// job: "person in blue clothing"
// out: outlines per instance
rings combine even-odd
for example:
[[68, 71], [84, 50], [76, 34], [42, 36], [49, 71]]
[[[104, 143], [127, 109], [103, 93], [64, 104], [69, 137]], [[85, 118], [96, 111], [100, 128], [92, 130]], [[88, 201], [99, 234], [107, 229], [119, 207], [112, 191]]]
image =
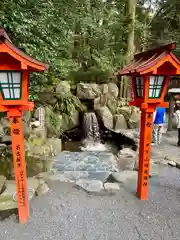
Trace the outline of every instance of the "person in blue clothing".
[[152, 142], [157, 145], [159, 145], [161, 143], [162, 135], [162, 131], [164, 123], [165, 109], [165, 108], [158, 107], [156, 110], [155, 114], [154, 115], [153, 130], [153, 140]]

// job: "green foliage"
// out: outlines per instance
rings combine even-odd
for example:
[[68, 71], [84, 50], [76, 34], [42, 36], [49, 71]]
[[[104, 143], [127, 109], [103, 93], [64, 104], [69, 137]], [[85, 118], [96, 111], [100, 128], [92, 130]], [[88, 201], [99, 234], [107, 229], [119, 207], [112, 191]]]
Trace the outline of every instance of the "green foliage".
[[62, 94], [57, 96], [57, 101], [53, 107], [54, 111], [57, 111], [62, 114], [64, 113], [68, 115], [69, 116], [71, 116], [72, 112], [77, 111], [79, 112], [84, 111], [84, 107], [83, 106], [79, 99], [74, 96], [75, 95], [69, 94], [65, 94], [67, 95]]
[[58, 116], [55, 112], [52, 111], [49, 116], [49, 121], [52, 127], [52, 128], [56, 129], [57, 125], [58, 124], [60, 120]]
[[[120, 1], [83, 0], [79, 1], [69, 0], [56, 1], [52, 0], [2, 0], [0, 4], [0, 23], [7, 31], [14, 44], [23, 49], [28, 54], [36, 58], [49, 63], [51, 67], [49, 72], [45, 74], [33, 74], [30, 86], [33, 94], [47, 87], [52, 84], [51, 77], [57, 75], [64, 78], [68, 77], [70, 72], [76, 75], [80, 73], [90, 77], [89, 81], [97, 78], [97, 75], [102, 75], [108, 72], [113, 72], [116, 68], [120, 66], [126, 46], [127, 31], [126, 27], [125, 4], [125, 0]], [[96, 71], [90, 69], [96, 67]], [[71, 76], [77, 80], [77, 76]], [[106, 79], [109, 78], [107, 74]], [[93, 78], [93, 72], [95, 75]]]
[[[132, 30], [128, 27], [131, 20], [127, 13], [128, 0], [108, 0], [104, 1], [100, 0], [82, 0], [78, 1], [72, 0], [63, 0], [59, 1], [51, 0], [1, 0], [0, 5], [0, 23], [6, 30], [15, 45], [23, 50], [28, 54], [51, 65], [49, 72], [42, 74], [32, 74], [30, 84], [31, 94], [30, 99], [37, 100], [37, 92], [52, 88], [60, 79], [67, 79], [76, 83], [81, 81], [102, 83], [107, 82], [114, 72], [115, 72], [127, 62], [127, 58], [126, 54], [128, 47], [128, 37]], [[134, 43], [136, 52], [152, 44], [156, 45], [158, 44], [176, 40], [180, 40], [180, 29], [179, 0], [160, 0], [156, 1], [142, 0], [138, 0], [136, 7], [135, 32], [135, 39]], [[157, 13], [151, 15], [153, 2], [159, 3], [152, 9]]]
[[180, 57], [180, 5], [178, 0], [159, 0], [155, 15], [153, 17], [151, 23], [151, 34], [149, 38], [151, 45], [155, 46], [165, 44], [172, 42], [177, 42], [177, 47], [176, 52]]
[[89, 67], [87, 71], [83, 71], [82, 69], [77, 70], [79, 71], [74, 72], [70, 72], [69, 78], [70, 77], [73, 81], [75, 83], [82, 82], [89, 83], [87, 82], [92, 82], [100, 84], [100, 83], [104, 83], [108, 82], [111, 74], [110, 72], [106, 70], [106, 71], [99, 68], [95, 66], [91, 66], [93, 67]]

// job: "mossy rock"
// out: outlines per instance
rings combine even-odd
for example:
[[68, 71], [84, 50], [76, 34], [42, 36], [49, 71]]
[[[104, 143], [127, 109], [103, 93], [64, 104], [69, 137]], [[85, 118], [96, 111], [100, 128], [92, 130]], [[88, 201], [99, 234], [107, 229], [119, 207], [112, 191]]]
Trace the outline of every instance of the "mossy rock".
[[123, 106], [125, 107], [121, 107], [117, 109], [117, 114], [122, 114], [126, 120], [127, 121], [128, 121], [130, 117], [132, 112], [132, 108], [128, 106]]
[[63, 130], [62, 131], [63, 120], [62, 115], [59, 114], [53, 111], [53, 107], [51, 106], [46, 106], [45, 109], [45, 125], [47, 129], [47, 133], [48, 137], [52, 137], [55, 136], [59, 137], [62, 134]]

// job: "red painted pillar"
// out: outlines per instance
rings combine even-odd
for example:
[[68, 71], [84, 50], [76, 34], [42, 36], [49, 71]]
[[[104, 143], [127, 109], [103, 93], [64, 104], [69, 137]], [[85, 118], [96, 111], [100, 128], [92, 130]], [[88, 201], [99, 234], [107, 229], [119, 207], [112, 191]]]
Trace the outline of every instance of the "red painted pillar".
[[151, 146], [152, 140], [152, 129], [153, 117], [154, 109], [143, 109], [141, 115], [141, 124], [140, 139], [139, 158], [138, 178], [137, 192], [137, 196], [142, 200], [147, 200], [148, 198], [149, 183], [150, 163]]
[[8, 112], [8, 115], [10, 119], [10, 124], [12, 140], [12, 147], [13, 157], [15, 176], [16, 184], [16, 188], [18, 205], [19, 219], [20, 223], [25, 223], [28, 221], [29, 215], [28, 196], [27, 185], [26, 170], [26, 166], [24, 148], [24, 138], [23, 133], [22, 116], [22, 112], [15, 110], [17, 111], [12, 111]]

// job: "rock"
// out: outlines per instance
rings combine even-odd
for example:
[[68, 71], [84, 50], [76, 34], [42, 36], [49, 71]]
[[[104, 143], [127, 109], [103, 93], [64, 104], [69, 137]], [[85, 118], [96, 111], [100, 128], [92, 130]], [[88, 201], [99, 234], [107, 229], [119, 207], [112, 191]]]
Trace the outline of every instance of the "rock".
[[99, 107], [96, 111], [97, 112], [97, 116], [98, 116], [103, 125], [104, 126], [108, 129], [113, 129], [113, 116], [108, 108], [109, 107], [104, 106], [103, 107]]
[[61, 95], [64, 94], [65, 95], [70, 93], [71, 92], [71, 88], [70, 84], [66, 81], [61, 81], [57, 84], [56, 89], [56, 93], [61, 94]]
[[47, 179], [48, 181], [49, 177], [50, 177], [55, 174], [52, 172], [42, 172], [36, 175], [36, 179], [40, 179], [38, 180], [43, 179], [44, 181], [45, 183]]
[[94, 100], [94, 109], [97, 109], [99, 107], [105, 106], [107, 105], [110, 110], [111, 110], [111, 109], [115, 111], [116, 105], [116, 101], [117, 101], [113, 96], [108, 93], [104, 93], [106, 94], [101, 94], [100, 97], [99, 97], [95, 99]]
[[8, 117], [5, 117], [1, 119], [0, 122], [0, 126], [2, 126], [2, 129], [0, 129], [1, 136], [4, 135], [10, 135], [10, 122]]
[[2, 138], [1, 142], [7, 144], [11, 144], [12, 140], [11, 136], [7, 135], [3, 135], [5, 136], [2, 136]]
[[106, 182], [111, 172], [87, 172], [89, 173], [87, 177], [89, 180], [99, 180], [103, 182], [103, 183]]
[[171, 162], [172, 161], [176, 162], [176, 157], [174, 156], [170, 156], [168, 155], [164, 157], [165, 160]]
[[74, 109], [71, 113], [69, 117], [68, 130], [70, 130], [78, 126], [79, 126], [79, 112]]
[[118, 155], [121, 156], [128, 158], [135, 158], [137, 156], [136, 152], [131, 149], [132, 148], [125, 148], [127, 147], [124, 148], [118, 152]]
[[117, 110], [117, 114], [121, 114], [125, 117], [126, 121], [129, 121], [129, 119], [131, 115], [132, 111], [132, 107], [126, 106], [122, 107], [119, 108], [118, 106]]
[[139, 142], [140, 138], [140, 132], [138, 131], [133, 131], [132, 134], [136, 140], [137, 139]]
[[25, 123], [29, 123], [31, 120], [32, 116], [32, 112], [30, 111], [24, 111], [23, 114], [23, 120]]
[[36, 177], [38, 179], [42, 179], [47, 183], [49, 184], [51, 181], [69, 182], [75, 182], [71, 180], [66, 176], [65, 175], [64, 173], [56, 172], [41, 172], [43, 173], [39, 173]]
[[75, 181], [81, 178], [87, 178], [89, 174], [88, 175], [88, 171], [64, 171], [64, 174], [65, 178], [69, 180], [70, 182]]
[[41, 126], [39, 125], [41, 125], [39, 120], [34, 121], [30, 122], [30, 127], [33, 128], [37, 128]]
[[48, 163], [41, 163], [44, 164], [52, 164], [52, 162], [51, 158], [60, 152], [61, 152], [61, 140], [59, 139], [54, 138], [50, 139], [45, 139], [34, 137], [36, 138], [32, 137], [27, 140], [25, 140], [25, 149], [27, 157], [33, 157], [33, 158], [46, 161]]
[[71, 115], [63, 114], [61, 117], [61, 123], [62, 121], [61, 127], [61, 131], [64, 130], [62, 131], [67, 131], [77, 127], [79, 124], [79, 115], [78, 111], [74, 110], [71, 113]]
[[50, 137], [60, 137], [63, 131], [71, 130], [79, 125], [79, 112], [73, 107], [71, 111], [70, 115], [65, 114], [65, 113], [61, 115], [56, 112], [53, 111], [53, 107], [49, 107], [49, 106], [45, 108], [46, 114], [46, 120], [45, 125], [47, 129], [47, 136]]
[[48, 183], [43, 183], [41, 184], [40, 184], [36, 190], [36, 194], [37, 196], [41, 196], [45, 194], [50, 190], [48, 185], [46, 184]]
[[[6, 190], [0, 195], [7, 196], [11, 195], [11, 196], [15, 193], [16, 189], [16, 185], [15, 180], [7, 180], [6, 183]], [[27, 185], [28, 189], [33, 189], [35, 192], [39, 184], [39, 182], [36, 178], [32, 177], [31, 178], [27, 178]]]
[[87, 99], [91, 100], [96, 98], [100, 96], [101, 93], [100, 88], [98, 84], [90, 83], [79, 83], [77, 86], [77, 92], [76, 94], [79, 99], [84, 99], [88, 100]]
[[168, 165], [174, 167], [176, 167], [176, 162], [172, 161], [168, 161]]
[[176, 162], [176, 168], [180, 169], [180, 163]]
[[119, 184], [117, 183], [108, 183], [110, 182], [104, 184], [104, 186], [105, 190], [108, 191], [116, 191], [120, 189], [119, 186]]
[[114, 97], [110, 97], [112, 98], [107, 99], [107, 103], [106, 104], [112, 114], [115, 115], [117, 111], [117, 101]]
[[164, 160], [164, 165], [168, 165], [172, 167], [176, 167], [179, 168], [179, 164], [177, 160], [177, 157], [175, 156], [165, 156], [163, 161], [162, 159], [160, 162], [162, 165]]
[[[5, 133], [4, 132], [3, 126], [2, 126], [0, 122], [0, 140], [2, 137], [2, 135], [3, 137]], [[10, 131], [9, 130], [9, 132], [10, 132]]]
[[138, 156], [135, 160], [134, 169], [132, 170], [138, 171], [139, 163], [139, 159]]
[[53, 150], [53, 155], [56, 155], [62, 151], [62, 140], [58, 138], [49, 138], [48, 137], [47, 142], [50, 147], [51, 145]]
[[117, 102], [117, 108], [122, 108], [120, 107], [128, 106], [128, 104], [129, 104], [127, 99], [125, 98], [121, 98], [119, 99], [118, 97]]
[[94, 100], [94, 105], [93, 106], [94, 110], [98, 109], [99, 108], [101, 104], [100, 101], [100, 97], [99, 97], [95, 99]]
[[128, 171], [116, 172], [111, 174], [111, 176], [113, 179], [115, 181], [120, 183], [124, 183], [126, 181], [130, 179], [137, 179], [138, 174], [137, 173], [136, 171], [132, 171], [126, 170]]
[[49, 106], [46, 106], [45, 109], [45, 116], [46, 120], [45, 125], [47, 129], [47, 137], [60, 137], [60, 136], [62, 132], [63, 119], [62, 115], [58, 114], [53, 111], [53, 107]]
[[108, 101], [112, 99], [112, 96], [108, 93], [100, 95], [100, 105], [103, 106], [107, 105]]
[[139, 128], [140, 124], [140, 114], [138, 109], [136, 107], [132, 112], [129, 118], [128, 125], [130, 129]]
[[0, 195], [4, 189], [6, 180], [6, 177], [2, 175], [0, 175]]
[[24, 137], [27, 138], [30, 136], [30, 125], [29, 127], [30, 124], [26, 122], [23, 122], [23, 129]]
[[109, 84], [100, 84], [100, 89], [102, 94], [107, 94], [109, 90], [108, 85]]
[[39, 126], [41, 127], [32, 128], [30, 132], [31, 137], [32, 135], [38, 137], [39, 138], [46, 139], [47, 135], [47, 131], [46, 128]]
[[118, 152], [117, 156], [119, 169], [124, 170], [134, 170], [136, 164], [137, 154], [136, 152], [129, 148], [124, 148]]
[[101, 138], [103, 142], [110, 142], [111, 144], [112, 145], [117, 148], [118, 151], [123, 145], [123, 143], [125, 144], [124, 146], [131, 146], [132, 150], [135, 151], [138, 149], [138, 139], [135, 139], [134, 135], [131, 133], [129, 133], [130, 130], [123, 129], [118, 131], [110, 130], [106, 128], [105, 128], [101, 135]]
[[14, 201], [11, 194], [11, 196], [4, 196], [0, 195], [0, 211], [15, 209], [19, 208], [18, 207], [17, 202]]
[[56, 95], [53, 91], [53, 89], [48, 89], [48, 90], [41, 92], [38, 93], [38, 97], [41, 104], [47, 103], [51, 105], [53, 105], [57, 102], [57, 98], [55, 97]]
[[[71, 183], [76, 181], [81, 178], [88, 178], [89, 180], [89, 173], [86, 171], [68, 171], [60, 172], [56, 171], [54, 172], [44, 172], [40, 173], [35, 177], [38, 179], [42, 179], [47, 183], [48, 183], [51, 181], [70, 182]], [[94, 179], [95, 178], [91, 178], [92, 176], [90, 178], [90, 179]]]
[[116, 84], [114, 83], [108, 83], [108, 92], [113, 96], [116, 98], [118, 97], [119, 91], [119, 90]]
[[121, 114], [118, 114], [114, 115], [114, 129], [115, 131], [119, 131], [121, 129], [127, 129], [127, 123], [123, 115]]
[[101, 192], [99, 191], [103, 190], [103, 183], [101, 181], [97, 180], [90, 180], [84, 179], [80, 179], [76, 181], [76, 184], [77, 186], [82, 188], [88, 192]]
[[132, 158], [127, 158], [122, 156], [118, 156], [117, 154], [117, 158], [118, 166], [121, 171], [128, 170], [134, 170], [136, 161], [136, 159], [131, 157]]
[[[0, 211], [4, 210], [8, 210], [17, 208], [17, 202], [13, 200], [13, 196], [16, 192], [16, 185], [14, 180], [10, 180], [6, 181], [6, 189], [0, 196]], [[28, 189], [33, 189], [34, 191], [33, 193], [35, 194], [35, 192], [39, 184], [39, 181], [37, 179], [33, 178], [29, 178], [27, 179]], [[35, 196], [34, 194], [33, 196], [31, 191], [31, 196], [32, 198], [30, 199], [28, 200], [30, 200]]]
[[7, 146], [6, 144], [0, 143], [0, 152], [4, 152], [2, 151], [6, 150]]

